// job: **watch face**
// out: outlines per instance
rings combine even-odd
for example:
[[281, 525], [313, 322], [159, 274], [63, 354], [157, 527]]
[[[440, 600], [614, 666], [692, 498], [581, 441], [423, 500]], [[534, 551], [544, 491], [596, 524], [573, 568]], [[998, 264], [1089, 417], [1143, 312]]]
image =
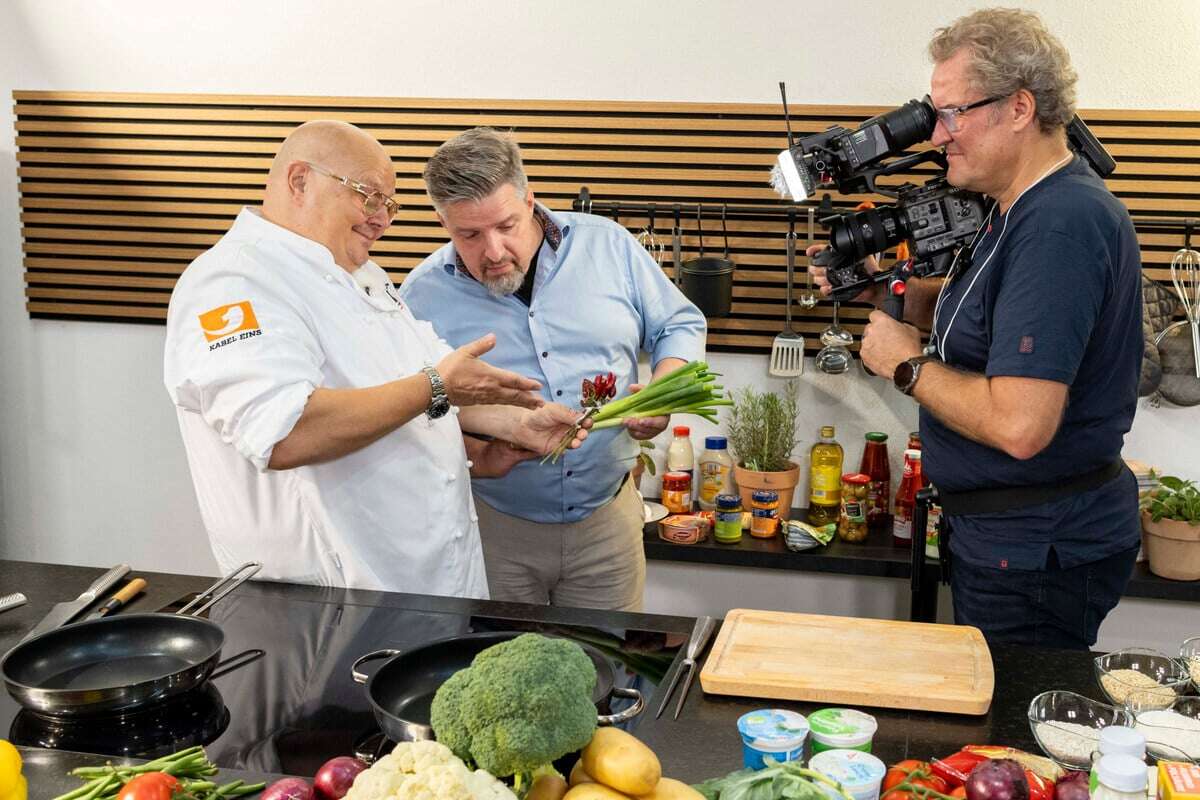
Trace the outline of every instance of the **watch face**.
[[895, 386], [903, 392], [907, 393], [911, 388], [914, 372], [914, 365], [909, 361], [902, 361], [895, 369], [893, 378]]
[[430, 419], [437, 419], [443, 417], [449, 410], [450, 404], [447, 398], [443, 397], [432, 404], [426, 413]]

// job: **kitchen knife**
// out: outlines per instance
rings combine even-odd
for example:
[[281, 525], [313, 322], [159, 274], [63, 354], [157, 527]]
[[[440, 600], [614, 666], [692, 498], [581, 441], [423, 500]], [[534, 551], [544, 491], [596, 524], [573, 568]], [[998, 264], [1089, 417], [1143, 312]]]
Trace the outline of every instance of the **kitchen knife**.
[[48, 614], [24, 637], [23, 641], [37, 636], [68, 623], [95, 601], [98, 596], [107, 591], [118, 581], [130, 572], [131, 568], [122, 563], [106, 572], [74, 600], [56, 604]]
[[101, 618], [110, 613], [119, 609], [145, 589], [146, 581], [142, 578], [135, 578], [129, 582], [106, 602], [85, 619], [91, 620]]
[[677, 718], [694, 674], [695, 664], [696, 659], [703, 649], [715, 626], [715, 620], [707, 615], [697, 619], [692, 633], [686, 646], [684, 659], [670, 681], [655, 716], [659, 718], [666, 707], [673, 692], [683, 677], [684, 681], [674, 718]]

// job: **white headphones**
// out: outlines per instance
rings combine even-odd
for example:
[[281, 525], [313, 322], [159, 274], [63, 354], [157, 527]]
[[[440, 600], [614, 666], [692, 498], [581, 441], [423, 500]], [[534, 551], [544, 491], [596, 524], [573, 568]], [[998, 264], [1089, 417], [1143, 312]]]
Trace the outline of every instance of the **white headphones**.
[[[927, 350], [933, 350], [928, 354], [936, 353], [942, 361], [946, 361], [944, 346], [959, 312], [978, 279], [983, 274], [999, 247], [1007, 228], [1007, 223], [1016, 207], [1025, 194], [1047, 177], [1072, 159], [1075, 154], [1071, 154], [1057, 162], [1020, 193], [1005, 215], [1001, 231], [993, 247], [972, 279], [959, 301], [948, 323], [944, 334], [938, 335], [937, 324], [943, 303], [946, 286], [951, 282], [949, 278], [940, 286], [935, 305], [931, 330], [931, 344]], [[973, 250], [983, 231], [990, 226], [993, 213], [998, 206], [994, 200], [992, 206], [970, 246]], [[952, 276], [958, 258], [957, 254], [949, 269]]]

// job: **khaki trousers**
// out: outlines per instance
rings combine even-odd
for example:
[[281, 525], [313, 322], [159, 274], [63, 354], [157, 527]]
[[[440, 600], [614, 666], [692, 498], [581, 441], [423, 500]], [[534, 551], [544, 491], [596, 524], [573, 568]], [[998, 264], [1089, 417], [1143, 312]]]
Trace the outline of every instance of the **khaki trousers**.
[[631, 480], [626, 480], [614, 498], [583, 520], [573, 523], [537, 523], [499, 512], [475, 496], [490, 596], [494, 600], [630, 611], [641, 611], [645, 578], [642, 502]]

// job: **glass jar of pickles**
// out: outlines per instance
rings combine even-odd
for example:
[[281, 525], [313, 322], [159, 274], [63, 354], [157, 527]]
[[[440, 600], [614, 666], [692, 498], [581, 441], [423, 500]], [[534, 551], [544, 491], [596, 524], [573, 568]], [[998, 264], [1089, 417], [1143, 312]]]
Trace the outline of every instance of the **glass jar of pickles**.
[[849, 542], [860, 542], [866, 539], [868, 534], [868, 508], [871, 477], [862, 473], [849, 473], [842, 476], [841, 483], [841, 504], [837, 532], [840, 539]]

